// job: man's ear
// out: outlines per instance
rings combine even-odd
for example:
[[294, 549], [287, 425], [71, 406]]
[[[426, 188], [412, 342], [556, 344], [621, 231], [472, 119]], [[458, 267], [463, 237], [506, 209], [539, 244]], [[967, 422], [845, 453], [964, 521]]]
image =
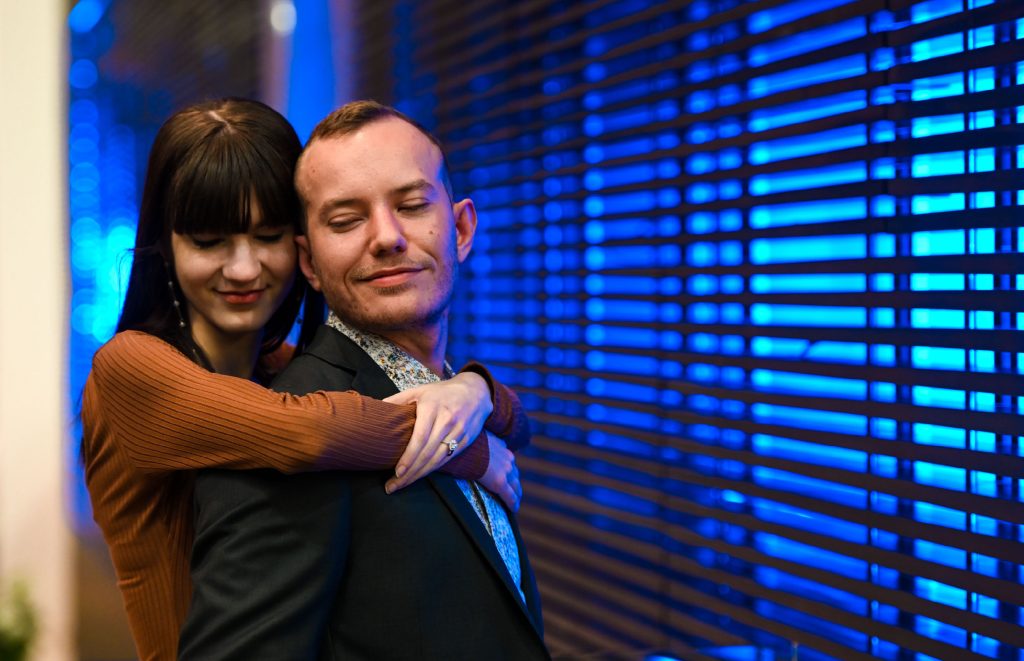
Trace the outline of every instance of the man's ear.
[[308, 236], [304, 235], [296, 235], [295, 240], [298, 248], [299, 267], [315, 291], [322, 291], [319, 279], [317, 275], [310, 249]]
[[455, 223], [457, 255], [459, 263], [464, 262], [471, 250], [477, 226], [477, 216], [474, 203], [471, 199], [467, 198], [453, 204], [453, 211]]

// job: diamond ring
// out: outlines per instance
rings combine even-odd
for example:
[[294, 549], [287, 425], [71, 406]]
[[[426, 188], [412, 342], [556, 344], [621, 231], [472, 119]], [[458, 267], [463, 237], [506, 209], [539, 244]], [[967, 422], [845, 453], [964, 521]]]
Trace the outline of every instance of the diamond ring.
[[455, 452], [459, 445], [459, 441], [454, 439], [449, 439], [442, 442], [444, 444], [448, 446], [447, 456], [452, 456]]

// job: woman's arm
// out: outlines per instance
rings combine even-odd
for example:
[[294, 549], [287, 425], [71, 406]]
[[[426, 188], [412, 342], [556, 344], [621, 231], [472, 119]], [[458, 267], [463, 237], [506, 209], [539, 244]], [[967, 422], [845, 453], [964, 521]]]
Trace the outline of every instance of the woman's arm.
[[494, 435], [503, 439], [509, 450], [517, 451], [527, 446], [532, 438], [528, 420], [521, 403], [515, 392], [497, 381], [486, 367], [476, 361], [472, 361], [460, 369], [460, 373], [472, 372], [481, 376], [486, 382], [492, 395], [493, 410], [484, 427]]
[[[412, 388], [388, 397], [384, 401], [397, 404], [416, 403], [418, 416], [410, 441], [397, 464], [394, 477], [388, 481], [386, 487], [389, 493], [403, 488], [437, 469], [447, 461], [445, 440], [451, 439], [465, 446], [465, 428], [480, 429], [481, 423], [474, 415], [489, 415], [486, 426], [489, 438], [489, 460], [487, 473], [478, 480], [490, 481], [485, 486], [501, 497], [514, 512], [517, 508], [519, 496], [506, 487], [499, 491], [491, 488], [497, 481], [499, 471], [502, 485], [518, 475], [505, 475], [510, 470], [515, 471], [514, 462], [498, 462], [506, 468], [500, 469], [495, 466], [496, 457], [494, 444], [504, 450], [508, 446], [520, 448], [528, 444], [530, 437], [528, 422], [518, 398], [514, 392], [494, 380], [489, 371], [479, 363], [470, 363], [454, 378], [438, 383]], [[485, 413], [479, 410], [470, 411], [464, 406], [457, 412], [454, 405], [476, 400], [489, 394], [492, 398], [491, 405]], [[498, 432], [511, 438], [509, 444], [498, 436]]]
[[[415, 405], [396, 406], [349, 392], [320, 392], [301, 397], [273, 392], [247, 380], [215, 374], [196, 365], [171, 346], [149, 334], [129, 331], [120, 333], [97, 352], [89, 380], [95, 396], [91, 399], [132, 461], [143, 470], [161, 471], [217, 467], [234, 469], [273, 468], [286, 473], [331, 469], [366, 470], [394, 467], [409, 439], [415, 423]], [[459, 477], [479, 479], [488, 465], [488, 446], [483, 437], [445, 465], [443, 470]]]

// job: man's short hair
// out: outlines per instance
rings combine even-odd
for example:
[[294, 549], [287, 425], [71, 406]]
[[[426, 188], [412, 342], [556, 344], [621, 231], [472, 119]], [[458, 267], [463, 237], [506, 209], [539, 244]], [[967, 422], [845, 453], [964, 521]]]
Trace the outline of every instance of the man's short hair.
[[348, 103], [334, 110], [316, 125], [306, 144], [304, 152], [317, 140], [344, 136], [356, 132], [368, 124], [391, 117], [404, 121], [416, 128], [436, 146], [441, 154], [441, 180], [451, 203], [455, 201], [449, 174], [445, 151], [440, 141], [421, 124], [399, 110], [372, 100], [356, 100]]

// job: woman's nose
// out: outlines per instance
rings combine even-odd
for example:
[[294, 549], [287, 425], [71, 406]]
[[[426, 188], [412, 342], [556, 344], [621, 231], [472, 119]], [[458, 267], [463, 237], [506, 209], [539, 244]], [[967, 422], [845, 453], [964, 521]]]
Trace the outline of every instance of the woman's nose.
[[249, 241], [241, 240], [234, 243], [228, 255], [228, 259], [223, 268], [223, 273], [226, 279], [241, 282], [246, 282], [256, 279], [261, 271], [261, 266], [255, 250]]

